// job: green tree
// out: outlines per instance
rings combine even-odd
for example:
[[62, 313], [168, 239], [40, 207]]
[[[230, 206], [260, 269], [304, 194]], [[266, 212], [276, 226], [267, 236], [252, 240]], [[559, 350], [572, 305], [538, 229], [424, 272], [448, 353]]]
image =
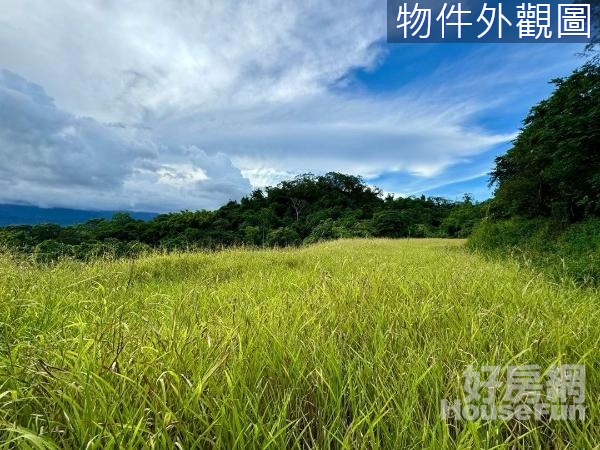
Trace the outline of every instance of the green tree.
[[395, 238], [408, 236], [409, 228], [401, 212], [393, 209], [387, 209], [385, 210], [381, 210], [374, 214], [373, 219], [373, 231], [375, 236], [382, 237], [390, 237]]
[[600, 214], [600, 67], [589, 62], [566, 78], [553, 80], [556, 88], [551, 96], [534, 107], [524, 121], [524, 125], [510, 150], [496, 159], [496, 165], [491, 175], [491, 183], [497, 186], [492, 210], [496, 216], [507, 217], [514, 215], [528, 217], [546, 216], [567, 221], [576, 221], [586, 217]]
[[70, 256], [72, 252], [71, 251], [71, 247], [58, 241], [49, 239], [50, 240], [45, 240], [36, 245], [33, 253], [36, 260], [41, 263], [45, 263], [54, 262], [58, 260], [63, 257]]
[[283, 247], [293, 245], [297, 245], [300, 241], [300, 237], [294, 229], [290, 227], [282, 227], [275, 230], [270, 231], [267, 237], [267, 241], [270, 246], [278, 246]]

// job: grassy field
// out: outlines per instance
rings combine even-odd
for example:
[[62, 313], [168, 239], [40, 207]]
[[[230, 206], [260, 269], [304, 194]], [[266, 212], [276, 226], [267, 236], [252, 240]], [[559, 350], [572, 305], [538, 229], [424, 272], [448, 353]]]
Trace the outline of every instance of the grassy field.
[[[64, 262], [47, 268], [0, 256], [0, 448], [320, 448], [590, 448], [600, 442], [600, 292], [555, 284], [506, 261], [493, 262], [464, 250], [462, 241], [434, 240], [346, 240], [287, 250], [229, 250], [216, 253], [157, 255], [133, 261]], [[539, 364], [544, 370], [553, 363], [587, 364], [587, 419], [583, 421], [445, 421], [440, 419], [440, 400], [461, 397], [465, 366]]]

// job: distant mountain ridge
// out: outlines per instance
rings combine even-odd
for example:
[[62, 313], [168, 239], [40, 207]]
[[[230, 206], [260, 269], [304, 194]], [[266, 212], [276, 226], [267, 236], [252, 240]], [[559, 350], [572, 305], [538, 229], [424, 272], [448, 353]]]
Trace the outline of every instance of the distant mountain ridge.
[[[106, 219], [110, 219], [114, 213], [119, 211], [101, 211], [81, 210], [62, 208], [42, 208], [33, 206], [6, 204], [0, 204], [0, 227], [11, 225], [31, 225], [43, 223], [51, 223], [65, 226], [79, 223], [83, 223], [89, 220], [102, 218]], [[127, 211], [134, 219], [147, 220], [154, 218], [157, 214], [148, 212], [131, 212]]]

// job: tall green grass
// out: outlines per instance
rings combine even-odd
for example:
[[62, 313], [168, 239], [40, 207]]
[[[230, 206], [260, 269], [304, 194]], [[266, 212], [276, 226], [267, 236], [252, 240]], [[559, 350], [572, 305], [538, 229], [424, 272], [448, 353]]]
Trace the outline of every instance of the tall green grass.
[[[341, 240], [298, 249], [155, 255], [128, 261], [64, 262], [51, 266], [39, 266], [6, 256], [0, 258], [0, 448], [369, 448], [590, 448], [600, 442], [600, 312], [598, 291], [554, 283], [511, 262], [493, 262], [464, 250], [461, 241], [429, 240]], [[440, 417], [440, 400], [460, 397], [465, 366], [538, 364], [545, 368], [554, 363], [587, 364], [587, 419], [582, 422], [467, 422], [443, 421]]]

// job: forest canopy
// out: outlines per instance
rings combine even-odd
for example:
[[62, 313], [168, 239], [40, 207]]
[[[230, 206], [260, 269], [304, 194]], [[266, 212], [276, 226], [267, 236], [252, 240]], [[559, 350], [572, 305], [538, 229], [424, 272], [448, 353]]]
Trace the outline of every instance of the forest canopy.
[[488, 219], [476, 226], [470, 238], [471, 247], [487, 251], [521, 255], [521, 259], [542, 267], [559, 278], [567, 276], [585, 284], [597, 285], [600, 281], [600, 68], [595, 58], [567, 77], [553, 80], [555, 89], [549, 98], [534, 106], [524, 121], [523, 126], [511, 149], [504, 155], [497, 158], [495, 167], [491, 174], [491, 183], [496, 185], [495, 194], [489, 205]]
[[552, 80], [556, 88], [548, 99], [542, 101], [531, 109], [513, 146], [506, 154], [497, 158], [495, 167], [491, 175], [491, 182], [497, 185], [492, 211], [500, 218], [517, 216], [530, 218], [537, 217], [547, 217], [562, 221], [575, 222], [586, 218], [600, 215], [600, 66], [588, 63], [568, 77]]
[[160, 215], [149, 221], [136, 220], [126, 213], [116, 213], [111, 220], [97, 219], [76, 225], [63, 227], [52, 224], [6, 227], [0, 230], [0, 245], [27, 254], [34, 254], [38, 260], [53, 260], [62, 255], [84, 259], [105, 254], [122, 255], [133, 255], [150, 248], [181, 250], [196, 248], [215, 248], [238, 245], [257, 246], [287, 246], [345, 237], [466, 237], [484, 214], [485, 204], [477, 204], [468, 194], [460, 201], [451, 201], [438, 197], [403, 197], [383, 196], [379, 189], [366, 184], [360, 177], [333, 172], [319, 176], [305, 174], [271, 187], [256, 190], [239, 202], [231, 201], [215, 211], [185, 211]]

